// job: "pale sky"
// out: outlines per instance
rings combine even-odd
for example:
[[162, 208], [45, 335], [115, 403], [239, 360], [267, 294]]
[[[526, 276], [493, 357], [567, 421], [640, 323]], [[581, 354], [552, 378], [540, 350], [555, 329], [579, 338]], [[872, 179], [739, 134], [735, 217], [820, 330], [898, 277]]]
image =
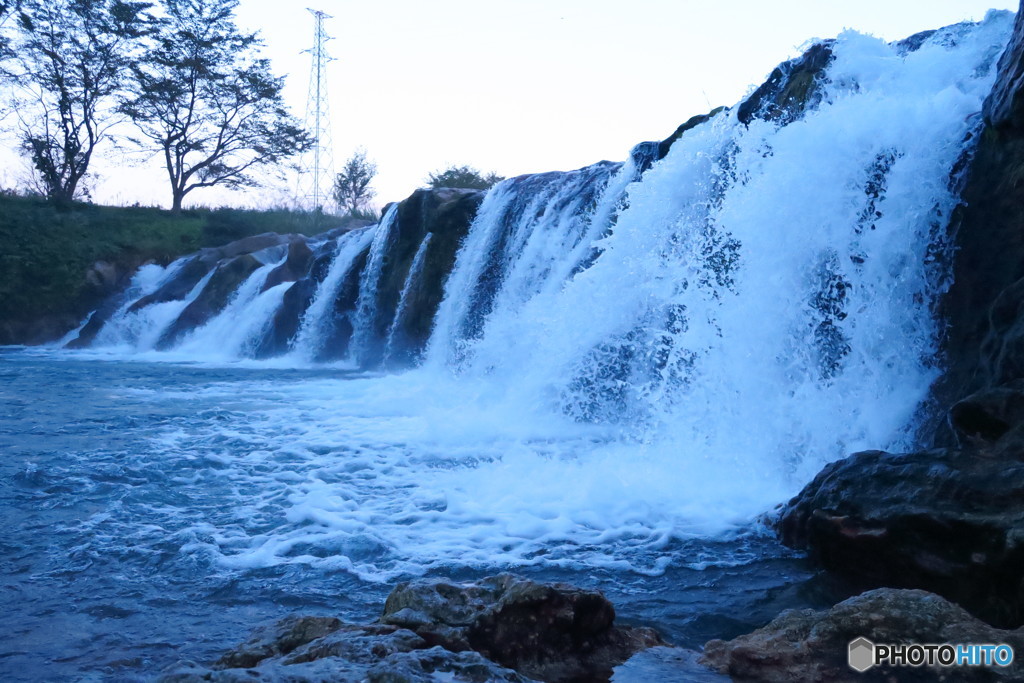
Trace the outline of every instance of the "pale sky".
[[[313, 44], [313, 19], [306, 6], [334, 16], [326, 22], [333, 62], [327, 67], [336, 167], [360, 145], [378, 165], [376, 205], [404, 198], [423, 183], [428, 172], [450, 164], [467, 164], [506, 175], [577, 168], [602, 159], [622, 160], [637, 141], [663, 139], [690, 116], [739, 101], [781, 61], [796, 56], [810, 39], [833, 37], [848, 27], [890, 40], [959, 21], [981, 19], [988, 8], [1017, 9], [1013, 0], [799, 0], [768, 2], [749, 0], [522, 0], [495, 2], [488, 0], [313, 0], [288, 4], [275, 0], [241, 0], [237, 19], [242, 27], [260, 31], [277, 74], [287, 76], [286, 98], [297, 117], [305, 116], [311, 56], [302, 52]], [[126, 166], [122, 153], [113, 151], [97, 164], [96, 202], [170, 205], [161, 169]], [[196, 190], [185, 204], [280, 205], [289, 199], [286, 185], [245, 195], [217, 190]], [[16, 178], [10, 169], [0, 182], [10, 185]]]

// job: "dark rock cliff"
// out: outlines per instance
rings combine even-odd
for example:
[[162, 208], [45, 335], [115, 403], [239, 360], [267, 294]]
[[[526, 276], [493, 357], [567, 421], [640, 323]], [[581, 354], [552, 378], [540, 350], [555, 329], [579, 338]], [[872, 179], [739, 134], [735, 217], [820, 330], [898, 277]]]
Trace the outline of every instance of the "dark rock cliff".
[[[1002, 384], [1024, 375], [1024, 243], [1024, 93], [1021, 89], [1024, 66], [1024, 17], [1018, 12], [1012, 39], [999, 62], [999, 77], [983, 111], [985, 122], [967, 172], [962, 193], [963, 203], [954, 216], [951, 229], [955, 239], [956, 253], [953, 265], [953, 282], [940, 310], [949, 324], [943, 350], [947, 369], [936, 393], [939, 404], [946, 407], [973, 391]], [[949, 446], [949, 431], [938, 433], [938, 442]]]

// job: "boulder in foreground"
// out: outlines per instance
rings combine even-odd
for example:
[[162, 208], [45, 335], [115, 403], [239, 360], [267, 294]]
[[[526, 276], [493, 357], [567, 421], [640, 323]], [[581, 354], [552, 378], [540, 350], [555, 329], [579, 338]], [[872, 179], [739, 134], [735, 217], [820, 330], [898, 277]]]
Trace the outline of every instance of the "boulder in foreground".
[[960, 682], [1019, 681], [1024, 677], [1024, 664], [1016, 662], [1007, 667], [910, 667], [876, 666], [860, 674], [849, 667], [847, 659], [849, 643], [862, 636], [877, 644], [960, 644], [1008, 644], [1018, 653], [1024, 653], [1024, 630], [1008, 631], [992, 627], [973, 617], [961, 608], [936, 595], [919, 590], [877, 589], [844, 601], [826, 611], [794, 610], [785, 612], [763, 628], [729, 641], [714, 640], [707, 643], [701, 663], [731, 677], [736, 681], [757, 681], [761, 683], [788, 683], [794, 681], [838, 683], [876, 681], [956, 681]]
[[368, 681], [372, 683], [422, 683], [439, 680], [475, 682], [494, 681], [607, 681], [616, 667], [640, 650], [664, 643], [652, 629], [615, 626], [615, 610], [603, 594], [563, 584], [544, 584], [505, 574], [470, 583], [457, 583], [441, 579], [426, 579], [400, 584], [387, 599], [382, 619], [374, 624], [351, 625], [331, 617], [293, 616], [256, 632], [250, 640], [225, 654], [209, 668], [185, 662], [160, 677], [162, 682], [283, 680], [294, 681]]

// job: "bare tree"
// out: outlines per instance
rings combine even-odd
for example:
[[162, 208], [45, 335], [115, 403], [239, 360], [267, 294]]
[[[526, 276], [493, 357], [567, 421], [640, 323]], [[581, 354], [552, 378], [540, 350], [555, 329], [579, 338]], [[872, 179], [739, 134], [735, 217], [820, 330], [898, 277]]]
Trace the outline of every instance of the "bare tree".
[[268, 59], [260, 58], [257, 49], [261, 44], [257, 34], [240, 33], [233, 20], [238, 0], [165, 0], [166, 16], [153, 47], [133, 70], [134, 84], [133, 95], [125, 100], [121, 108], [135, 123], [143, 137], [154, 143], [163, 161], [171, 186], [173, 210], [180, 210], [184, 197], [194, 190], [217, 185], [230, 188], [250, 187], [258, 184], [254, 171], [276, 165], [307, 147], [309, 138], [285, 108], [282, 95], [283, 79], [273, 76]]

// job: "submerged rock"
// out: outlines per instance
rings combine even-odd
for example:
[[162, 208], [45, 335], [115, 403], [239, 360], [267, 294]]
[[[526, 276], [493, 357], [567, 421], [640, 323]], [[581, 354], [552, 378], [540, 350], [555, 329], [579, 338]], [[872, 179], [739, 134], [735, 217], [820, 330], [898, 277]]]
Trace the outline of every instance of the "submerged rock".
[[738, 681], [757, 681], [761, 683], [875, 681], [1015, 681], [1024, 676], [1024, 665], [1015, 663], [1008, 667], [901, 667], [877, 666], [859, 674], [848, 666], [848, 648], [851, 641], [862, 637], [878, 644], [1008, 644], [1018, 653], [1024, 651], [1024, 630], [1008, 631], [994, 628], [973, 617], [960, 607], [936, 595], [919, 590], [877, 589], [846, 600], [826, 611], [792, 610], [783, 613], [763, 628], [729, 641], [713, 640], [707, 643], [700, 662]]
[[205, 667], [192, 663], [181, 663], [160, 677], [163, 682], [261, 680], [318, 681], [342, 680], [411, 683], [442, 680], [465, 681], [607, 681], [614, 668], [642, 649], [664, 643], [652, 629], [614, 626], [614, 608], [600, 593], [562, 584], [543, 584], [507, 575], [499, 575], [468, 584], [436, 579], [399, 584], [387, 600], [380, 622], [355, 626], [330, 617], [290, 617], [256, 632], [250, 640], [222, 656], [215, 664]]

